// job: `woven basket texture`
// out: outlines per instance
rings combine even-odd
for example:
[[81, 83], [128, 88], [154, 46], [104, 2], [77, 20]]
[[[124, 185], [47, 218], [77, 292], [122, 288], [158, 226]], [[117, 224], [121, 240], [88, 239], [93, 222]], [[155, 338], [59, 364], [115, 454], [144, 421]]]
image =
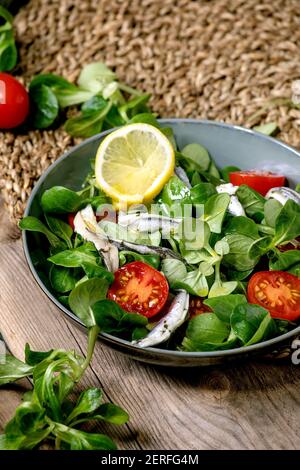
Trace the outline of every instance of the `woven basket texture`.
[[[115, 70], [122, 81], [152, 94], [151, 105], [154, 111], [165, 117], [183, 117], [204, 118], [251, 126], [258, 123], [249, 121], [249, 117], [272, 97], [291, 95], [291, 82], [300, 77], [300, 15], [299, 0], [197, 0], [32, 0], [14, 17], [20, 60], [15, 75], [28, 84], [33, 76], [42, 72], [53, 72], [75, 81], [84, 65], [94, 61], [103, 61]], [[35, 182], [44, 170], [67, 149], [76, 142], [61, 129], [42, 131], [30, 131], [23, 135], [6, 132], [0, 133], [0, 186], [12, 218], [17, 219], [22, 216], [26, 201]], [[292, 145], [300, 148], [300, 111], [282, 106], [270, 110], [261, 117], [261, 122], [277, 121], [281, 131], [278, 137]]]

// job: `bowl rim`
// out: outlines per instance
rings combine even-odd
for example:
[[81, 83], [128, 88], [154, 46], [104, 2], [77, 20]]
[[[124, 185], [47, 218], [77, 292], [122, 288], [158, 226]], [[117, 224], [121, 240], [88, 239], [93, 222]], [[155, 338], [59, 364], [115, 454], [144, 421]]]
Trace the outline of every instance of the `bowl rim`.
[[[163, 349], [151, 347], [143, 348], [132, 344], [128, 341], [109, 334], [100, 332], [99, 337], [109, 342], [124, 346], [132, 352], [140, 353], [144, 350], [157, 356], [176, 358], [177, 357], [190, 359], [211, 358], [231, 356], [237, 356], [251, 352], [271, 347], [288, 339], [292, 338], [300, 333], [300, 325], [289, 332], [266, 341], [247, 346], [225, 350], [212, 351], [190, 352]], [[190, 124], [190, 123], [234, 130], [255, 136], [257, 138], [274, 143], [300, 158], [300, 152], [291, 146], [281, 141], [253, 130], [240, 126], [217, 121], [185, 118], [165, 118], [157, 120], [163, 124], [174, 124], [183, 123]], [[74, 146], [50, 165], [37, 181], [28, 200], [24, 213], [24, 217], [29, 215], [32, 203], [40, 187], [54, 168], [71, 155], [74, 151], [80, 149], [90, 143], [102, 138], [117, 128], [112, 128], [91, 137]], [[41, 289], [52, 302], [65, 314], [74, 322], [80, 326], [86, 328], [79, 318], [72, 312], [59, 302], [43, 283], [32, 262], [28, 245], [27, 232], [22, 230], [22, 236], [23, 248], [26, 260], [32, 274], [35, 280]]]

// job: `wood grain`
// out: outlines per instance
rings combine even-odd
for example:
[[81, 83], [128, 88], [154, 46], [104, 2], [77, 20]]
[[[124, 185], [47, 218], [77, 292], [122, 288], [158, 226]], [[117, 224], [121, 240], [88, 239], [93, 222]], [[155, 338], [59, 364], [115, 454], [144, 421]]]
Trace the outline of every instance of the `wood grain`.
[[14, 224], [11, 220], [9, 216], [3, 199], [0, 193], [0, 243], [4, 243], [16, 240], [20, 237], [20, 231], [16, 224]]
[[[94, 385], [103, 387], [107, 398], [125, 407], [132, 416], [129, 425], [122, 428], [109, 428], [121, 448], [132, 449], [296, 449], [300, 447], [300, 397], [298, 392], [300, 384], [300, 368], [289, 364], [255, 362], [245, 362], [229, 366], [203, 369], [175, 369], [159, 368], [141, 364], [111, 350], [98, 342], [92, 365], [86, 376], [82, 385]], [[15, 355], [22, 359], [24, 345], [27, 340], [34, 349], [41, 350], [53, 347], [76, 348], [84, 353], [86, 342], [85, 333], [70, 324], [35, 284], [24, 259], [21, 241], [0, 245], [0, 328], [10, 348]], [[6, 390], [0, 392], [6, 397], [0, 401], [0, 425], [11, 412], [2, 408], [7, 401], [12, 411], [16, 392], [11, 397]]]

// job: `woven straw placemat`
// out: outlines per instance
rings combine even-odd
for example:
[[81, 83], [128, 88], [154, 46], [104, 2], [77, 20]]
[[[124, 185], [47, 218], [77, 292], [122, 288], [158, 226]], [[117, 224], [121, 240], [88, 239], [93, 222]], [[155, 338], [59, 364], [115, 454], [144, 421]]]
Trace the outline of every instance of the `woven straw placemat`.
[[[300, 77], [300, 15], [299, 0], [197, 0], [31, 0], [16, 16], [15, 25], [20, 56], [20, 60], [16, 75], [23, 78], [26, 84], [36, 73], [51, 72], [61, 74], [72, 81], [76, 79], [83, 65], [93, 61], [102, 61], [115, 69], [120, 79], [153, 95], [151, 103], [154, 110], [164, 117], [198, 117], [248, 125], [249, 116], [260, 108], [268, 98], [279, 96], [290, 96], [291, 81]], [[0, 186], [12, 217], [19, 218], [35, 181], [46, 168], [75, 142], [61, 128], [53, 131], [32, 131], [24, 136], [7, 132], [0, 134]], [[292, 145], [300, 147], [300, 111], [280, 107], [269, 111], [263, 118], [263, 122], [276, 121], [281, 129], [280, 138]]]

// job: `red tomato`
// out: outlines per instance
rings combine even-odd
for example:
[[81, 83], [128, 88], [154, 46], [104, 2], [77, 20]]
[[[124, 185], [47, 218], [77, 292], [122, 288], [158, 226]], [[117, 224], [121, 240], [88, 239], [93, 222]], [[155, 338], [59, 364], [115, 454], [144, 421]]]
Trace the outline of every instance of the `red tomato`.
[[229, 176], [230, 181], [233, 185], [238, 186], [245, 184], [258, 192], [264, 196], [271, 188], [276, 187], [284, 186], [285, 182], [285, 176], [266, 171], [253, 170], [249, 171], [238, 171], [230, 173]]
[[29, 97], [25, 88], [14, 78], [8, 74], [4, 73], [0, 73], [0, 128], [5, 129], [15, 128], [24, 122], [28, 115], [29, 111]]
[[115, 272], [115, 279], [108, 292], [108, 298], [116, 302], [125, 310], [132, 313], [139, 313], [149, 318], [157, 314], [163, 307], [168, 299], [169, 287], [166, 278], [158, 271], [149, 265], [139, 261], [135, 261], [124, 266]]
[[289, 273], [281, 271], [264, 271], [253, 274], [248, 284], [248, 302], [260, 305], [268, 310], [273, 318], [279, 318], [292, 321], [300, 318], [300, 279], [297, 277]]
[[74, 226], [74, 221], [76, 214], [77, 213], [69, 213], [67, 217], [68, 219], [68, 223], [71, 227], [73, 231], [75, 227]]
[[204, 299], [200, 297], [192, 296], [190, 296], [189, 307], [189, 318], [191, 319], [198, 315], [203, 313], [212, 312], [212, 311], [209, 306], [204, 305], [203, 301]]

